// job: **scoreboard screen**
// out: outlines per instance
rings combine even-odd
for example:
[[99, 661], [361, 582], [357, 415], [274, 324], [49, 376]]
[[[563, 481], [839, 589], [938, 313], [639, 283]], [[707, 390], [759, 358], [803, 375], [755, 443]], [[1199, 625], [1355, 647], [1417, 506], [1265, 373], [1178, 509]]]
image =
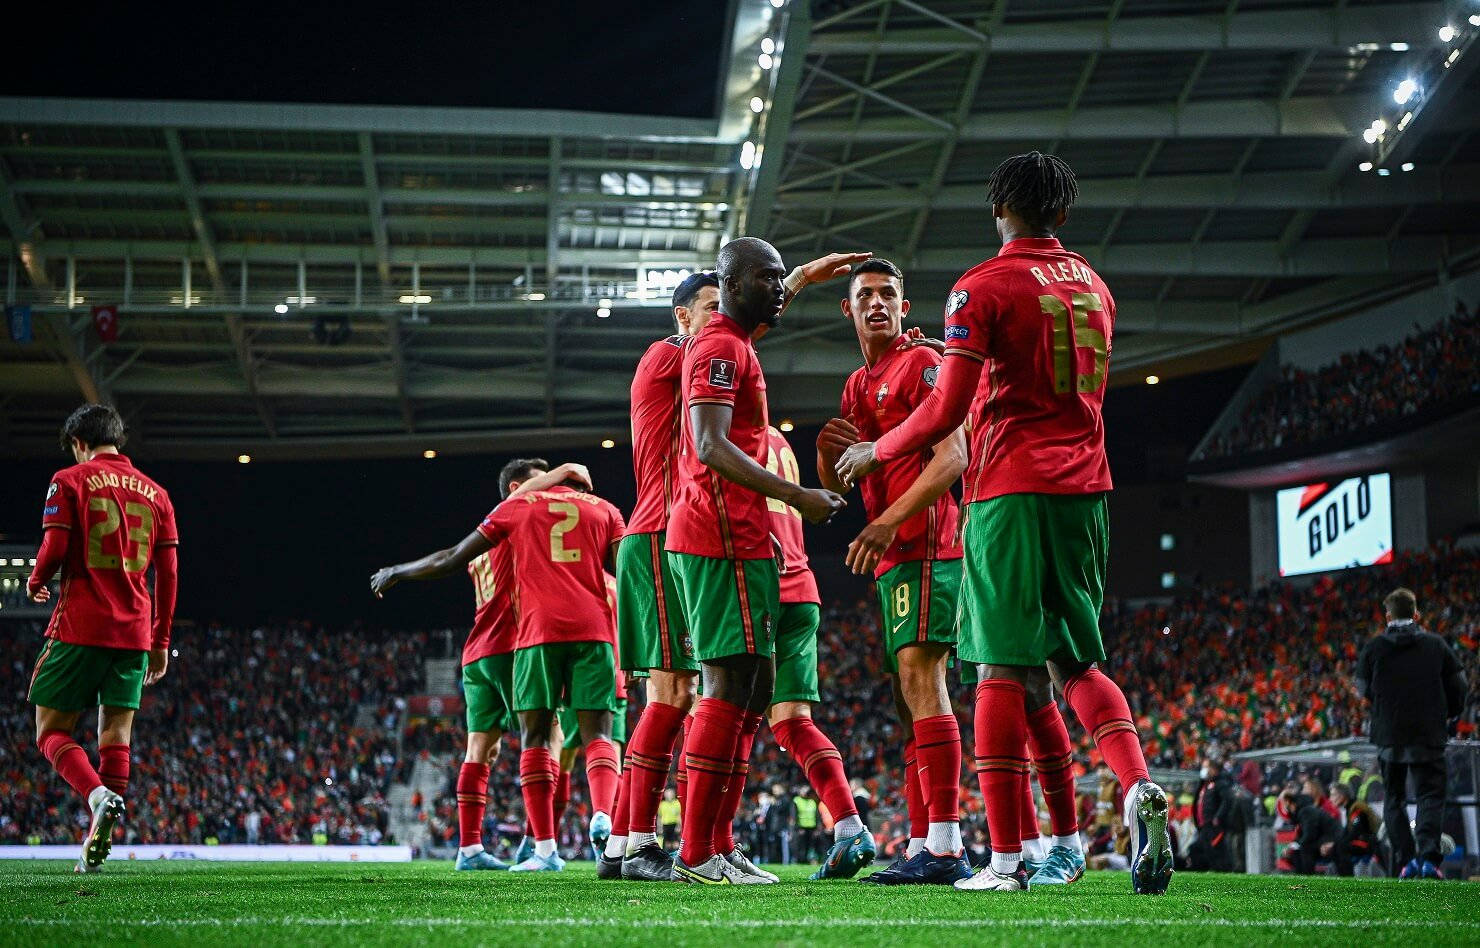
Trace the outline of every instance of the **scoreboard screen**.
[[1339, 482], [1319, 483], [1279, 490], [1276, 495], [1277, 529], [1280, 575], [1288, 576], [1366, 566], [1389, 562], [1393, 554], [1393, 534], [1390, 474], [1380, 473], [1351, 478]]

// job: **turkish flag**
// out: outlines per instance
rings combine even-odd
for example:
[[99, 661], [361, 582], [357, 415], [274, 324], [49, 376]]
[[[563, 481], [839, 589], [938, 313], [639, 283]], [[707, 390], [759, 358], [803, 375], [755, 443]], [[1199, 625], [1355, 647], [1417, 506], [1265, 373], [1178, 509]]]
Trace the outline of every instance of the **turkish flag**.
[[119, 319], [116, 305], [107, 305], [105, 306], [94, 306], [91, 310], [92, 319], [99, 338], [104, 343], [110, 343], [117, 340], [119, 329]]

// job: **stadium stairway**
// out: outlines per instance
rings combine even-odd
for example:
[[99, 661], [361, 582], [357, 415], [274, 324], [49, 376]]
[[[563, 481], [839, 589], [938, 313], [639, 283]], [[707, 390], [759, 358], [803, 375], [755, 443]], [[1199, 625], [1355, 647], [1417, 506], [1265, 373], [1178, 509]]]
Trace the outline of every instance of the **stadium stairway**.
[[459, 685], [460, 679], [460, 659], [425, 659], [424, 668], [426, 682], [425, 687], [425, 694], [437, 696], [456, 695], [460, 693]]
[[434, 843], [428, 824], [412, 805], [412, 798], [419, 789], [423, 802], [423, 811], [427, 811], [445, 788], [448, 779], [446, 762], [438, 757], [416, 759], [408, 782], [393, 784], [387, 796], [389, 808], [388, 820], [390, 831], [396, 840], [413, 847], [414, 851], [424, 856]]

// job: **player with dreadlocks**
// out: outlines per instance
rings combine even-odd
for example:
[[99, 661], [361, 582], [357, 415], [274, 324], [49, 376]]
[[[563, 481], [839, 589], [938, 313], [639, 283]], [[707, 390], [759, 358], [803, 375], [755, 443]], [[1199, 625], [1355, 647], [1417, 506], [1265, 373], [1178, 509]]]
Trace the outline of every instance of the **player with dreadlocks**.
[[[1055, 682], [1125, 789], [1125, 825], [1132, 831], [1132, 886], [1137, 893], [1165, 893], [1172, 871], [1165, 792], [1149, 779], [1140, 739], [1122, 691], [1095, 667], [1106, 658], [1098, 624], [1108, 554], [1107, 495], [1112, 486], [1104, 444], [1102, 412], [1115, 312], [1110, 290], [1082, 257], [1063, 248], [1055, 236], [1079, 193], [1073, 172], [1057, 157], [1034, 152], [1006, 159], [988, 178], [988, 197], [1003, 248], [957, 280], [945, 308], [945, 354], [934, 391], [906, 422], [871, 443], [856, 443], [839, 458], [836, 472], [848, 484], [889, 461], [934, 444], [966, 420], [971, 440], [964, 501], [966, 507], [958, 657], [979, 664], [974, 753], [993, 847], [990, 864], [955, 887], [968, 890], [1023, 891], [1029, 886], [1018, 839], [1029, 744], [1047, 798], [1067, 779], [1068, 734], [1048, 711]], [[1056, 826], [1048, 876], [1034, 875], [1033, 882], [1065, 882], [1082, 872], [1083, 858], [1071, 826]]]

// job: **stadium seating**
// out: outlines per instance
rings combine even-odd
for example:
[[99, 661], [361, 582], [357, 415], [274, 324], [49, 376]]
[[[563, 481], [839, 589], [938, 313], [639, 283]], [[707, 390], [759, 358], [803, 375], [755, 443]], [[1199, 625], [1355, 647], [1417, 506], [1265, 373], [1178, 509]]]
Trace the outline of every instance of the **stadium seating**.
[[1470, 404], [1480, 392], [1480, 314], [1471, 314], [1461, 302], [1452, 316], [1423, 331], [1413, 333], [1400, 343], [1347, 353], [1314, 373], [1285, 364], [1278, 380], [1263, 390], [1247, 405], [1238, 420], [1222, 431], [1195, 461], [1318, 444], [1356, 434], [1415, 415], [1427, 419]]

